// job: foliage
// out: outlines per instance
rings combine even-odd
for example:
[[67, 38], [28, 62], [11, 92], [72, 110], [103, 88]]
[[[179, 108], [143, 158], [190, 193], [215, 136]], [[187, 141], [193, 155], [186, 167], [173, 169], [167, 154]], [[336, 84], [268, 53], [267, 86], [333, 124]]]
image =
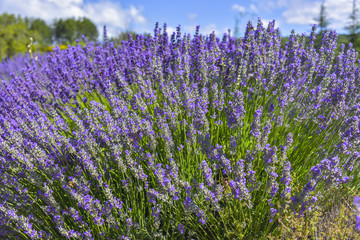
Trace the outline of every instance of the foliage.
[[34, 43], [32, 51], [35, 52], [35, 50], [39, 52], [50, 51], [54, 48], [52, 45], [57, 44], [64, 45], [63, 48], [70, 44], [76, 44], [75, 40], [80, 39], [84, 45], [83, 36], [90, 41], [96, 41], [98, 37], [98, 32], [96, 26], [87, 18], [80, 18], [76, 20], [74, 18], [64, 19], [60, 19], [54, 22], [53, 26], [48, 25], [44, 20], [37, 18], [21, 18], [20, 16], [16, 16], [12, 14], [3, 13], [0, 17], [0, 60], [7, 58], [11, 58], [20, 53], [25, 54], [29, 43], [30, 36], [34, 39]]
[[40, 37], [41, 36], [43, 44], [51, 44], [52, 42], [52, 34], [51, 29], [46, 23], [44, 20], [37, 18], [35, 19], [29, 20], [29, 30], [39, 33]]
[[108, 40], [111, 42], [113, 42], [114, 45], [117, 46], [121, 45], [123, 41], [125, 41], [129, 40], [129, 36], [131, 36], [132, 39], [136, 39], [136, 35], [137, 35], [135, 32], [131, 31], [128, 30], [128, 31], [123, 32], [118, 35], [117, 37], [113, 37]]
[[324, 0], [323, 0], [321, 4], [320, 13], [318, 18], [316, 18], [314, 19], [318, 22], [318, 26], [320, 29], [320, 33], [321, 35], [326, 28], [327, 28], [330, 23], [330, 22], [327, 16], [326, 9], [324, 2]]
[[268, 239], [279, 239], [279, 235], [283, 239], [358, 239], [360, 235], [356, 228], [355, 219], [356, 212], [352, 203], [352, 196], [358, 195], [350, 189], [351, 195], [344, 196], [350, 192], [348, 190], [340, 189], [340, 192], [334, 190], [331, 197], [329, 197], [323, 205], [323, 209], [319, 208], [309, 214], [302, 216], [297, 216], [291, 213], [291, 211], [285, 211], [283, 215], [279, 219], [280, 225], [273, 233], [269, 234]]
[[70, 44], [74, 43], [76, 39], [81, 39], [85, 35], [89, 41], [95, 41], [98, 37], [98, 31], [94, 23], [93, 23], [87, 18], [84, 17], [79, 19], [69, 18], [64, 20], [62, 19], [56, 20], [54, 23], [54, 38], [57, 43], [62, 44]]
[[360, 23], [358, 19], [358, 15], [359, 11], [357, 7], [356, 6], [356, 0], [353, 0], [352, 8], [352, 12], [349, 17], [350, 19], [350, 24], [345, 28], [350, 31], [349, 32], [350, 42], [356, 46], [359, 46], [360, 48], [360, 45], [357, 45], [357, 41], [356, 43], [358, 32], [359, 34], [360, 27]]
[[25, 22], [21, 18], [11, 14], [10, 15], [5, 13], [6, 14], [0, 15], [0, 26], [2, 26], [0, 29], [0, 60], [6, 57], [11, 57], [18, 53], [25, 53], [27, 49], [27, 45], [30, 43], [29, 39], [31, 36], [36, 38], [40, 36], [36, 33], [28, 30]]

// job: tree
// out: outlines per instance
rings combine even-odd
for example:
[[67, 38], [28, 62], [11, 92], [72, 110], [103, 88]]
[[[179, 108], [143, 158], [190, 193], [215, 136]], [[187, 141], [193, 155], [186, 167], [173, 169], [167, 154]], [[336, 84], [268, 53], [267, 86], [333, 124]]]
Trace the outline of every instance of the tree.
[[29, 30], [36, 32], [37, 32], [41, 35], [43, 43], [50, 44], [52, 43], [52, 34], [51, 29], [46, 23], [44, 20], [37, 18], [36, 19], [30, 20], [29, 23]]
[[114, 47], [115, 46], [121, 45], [122, 41], [127, 41], [129, 39], [129, 35], [133, 38], [131, 39], [135, 39], [136, 35], [136, 33], [132, 31], [128, 30], [127, 30], [124, 32], [120, 33], [117, 37], [113, 37], [109, 39], [109, 41], [114, 43]]
[[88, 40], [93, 41], [97, 40], [98, 35], [98, 31], [95, 24], [89, 19], [84, 17], [77, 20], [73, 18], [69, 18], [64, 20], [62, 19], [56, 20], [54, 23], [54, 37], [56, 42], [62, 44], [69, 44], [73, 43], [76, 39], [80, 39], [84, 35]]
[[54, 38], [57, 43], [62, 44], [69, 44], [73, 42], [75, 40], [76, 36], [76, 22], [74, 18], [70, 18], [63, 20], [64, 19], [55, 20], [54, 25]]
[[240, 37], [239, 28], [239, 20], [237, 17], [235, 21], [234, 36], [235, 38], [239, 38]]
[[76, 37], [77, 39], [81, 39], [82, 35], [86, 36], [87, 39], [91, 41], [96, 41], [99, 35], [96, 25], [89, 19], [84, 17], [79, 19], [78, 19], [76, 23], [77, 30]]
[[320, 29], [320, 35], [322, 34], [325, 29], [326, 28], [327, 28], [330, 23], [330, 21], [327, 17], [326, 9], [325, 5], [325, 1], [323, 0], [321, 5], [320, 12], [320, 13], [319, 17], [314, 19], [314, 20], [318, 22], [318, 26]]
[[351, 22], [350, 23], [346, 28], [350, 33], [349, 38], [350, 36], [350, 42], [355, 45], [358, 32], [359, 32], [360, 27], [360, 23], [359, 23], [357, 15], [358, 15], [358, 9], [356, 6], [356, 0], [353, 0], [352, 9], [352, 13], [350, 14], [350, 18]]
[[78, 19], [72, 18], [55, 20], [52, 26], [47, 25], [45, 21], [39, 18], [22, 18], [13, 14], [2, 13], [4, 14], [0, 14], [0, 61], [5, 58], [10, 58], [19, 53], [23, 54], [27, 53], [30, 37], [34, 40], [31, 45], [32, 52], [39, 51], [47, 51], [53, 48], [48, 46], [54, 43], [63, 44], [73, 44], [76, 39], [81, 39], [83, 35], [90, 41], [96, 41], [98, 37], [98, 31], [95, 24], [91, 22], [88, 18], [83, 17]]
[[251, 20], [254, 20], [256, 16], [256, 14], [248, 12], [240, 12], [242, 11], [238, 12], [238, 16], [235, 17], [234, 37], [238, 39], [239, 38], [241, 37], [241, 33], [239, 25], [241, 26], [244, 22]]
[[3, 13], [5, 14], [0, 15], [0, 61], [5, 58], [10, 58], [19, 53], [26, 53], [27, 49], [27, 46], [29, 42], [29, 38], [37, 34], [33, 32], [29, 31], [25, 22], [20, 16], [16, 16], [12, 14]]

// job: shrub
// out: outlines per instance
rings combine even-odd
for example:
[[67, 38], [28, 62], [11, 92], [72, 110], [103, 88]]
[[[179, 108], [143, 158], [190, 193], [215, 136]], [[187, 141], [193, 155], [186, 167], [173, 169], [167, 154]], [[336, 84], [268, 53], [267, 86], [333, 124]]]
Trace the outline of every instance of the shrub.
[[350, 45], [335, 56], [337, 33], [325, 30], [320, 46], [315, 50], [314, 45], [316, 27], [314, 26], [307, 46], [305, 34], [298, 35], [293, 31], [285, 47], [281, 48], [279, 30], [274, 28], [275, 22], [270, 22], [266, 30], [259, 18], [257, 29], [249, 21], [244, 38], [237, 40], [226, 33], [221, 40], [214, 33], [207, 36], [200, 35], [198, 26], [193, 39], [189, 34], [181, 36], [180, 27], [168, 38], [165, 25], [162, 33], [157, 24], [153, 36], [137, 35], [116, 48], [111, 42], [73, 46], [63, 50], [57, 49], [41, 58], [30, 60], [20, 75], [12, 74], [11, 81], [3, 81], [0, 87], [0, 157], [1, 165], [0, 216], [3, 236], [36, 239], [240, 239], [281, 237], [284, 223], [291, 229], [291, 222], [284, 219], [305, 218], [305, 227], [309, 225], [306, 216], [315, 216], [328, 206], [328, 198], [337, 192], [340, 200], [349, 194], [357, 194], [359, 146], [359, 68], [356, 61], [357, 53]]

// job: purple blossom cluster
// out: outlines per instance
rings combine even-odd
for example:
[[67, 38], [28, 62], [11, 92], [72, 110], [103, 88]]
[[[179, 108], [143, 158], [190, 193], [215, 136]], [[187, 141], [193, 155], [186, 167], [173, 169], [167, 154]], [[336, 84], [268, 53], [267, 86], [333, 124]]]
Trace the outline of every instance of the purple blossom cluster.
[[[2, 80], [6, 80], [10, 78], [10, 74], [13, 73], [21, 73], [21, 70], [27, 66], [29, 64], [31, 64], [32, 60], [30, 56], [27, 54], [28, 55], [24, 55], [18, 54], [20, 55], [16, 55], [13, 59], [3, 59], [0, 63], [0, 79]], [[39, 54], [34, 58], [40, 58], [44, 56]]]
[[356, 222], [356, 230], [360, 231], [360, 215], [359, 217], [360, 213], [360, 197], [356, 196], [355, 195], [353, 202], [353, 203], [356, 208], [356, 214], [355, 218]]
[[308, 38], [293, 32], [285, 46], [281, 46], [281, 37], [273, 21], [265, 28], [259, 18], [256, 29], [249, 21], [244, 38], [236, 39], [228, 33], [219, 38], [213, 33], [208, 36], [201, 35], [198, 28], [194, 37], [189, 34], [181, 35], [180, 28], [168, 37], [165, 24], [162, 30], [157, 23], [153, 35], [138, 35], [115, 47], [112, 42], [72, 46], [65, 50], [56, 49], [51, 53], [29, 61], [13, 73], [1, 75], [0, 92], [0, 179], [0, 223], [2, 236], [26, 236], [31, 239], [128, 239], [132, 238], [141, 239], [169, 235], [188, 239], [190, 235], [199, 238], [203, 230], [210, 236], [212, 225], [220, 222], [218, 213], [240, 204], [242, 211], [256, 219], [269, 218], [257, 224], [276, 224], [275, 219], [281, 211], [276, 207], [290, 200], [295, 211], [311, 211], [328, 188], [336, 188], [350, 181], [358, 165], [360, 141], [360, 90], [357, 54], [350, 44], [347, 49], [343, 46], [337, 57], [335, 53], [337, 35], [335, 31], [325, 31], [320, 46], [315, 48], [314, 43], [316, 27]]

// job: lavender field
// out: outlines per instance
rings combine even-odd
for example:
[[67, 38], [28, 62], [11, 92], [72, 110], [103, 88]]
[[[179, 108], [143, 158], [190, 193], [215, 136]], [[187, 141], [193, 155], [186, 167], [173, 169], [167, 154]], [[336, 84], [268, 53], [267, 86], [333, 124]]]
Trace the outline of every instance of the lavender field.
[[[22, 56], [0, 63], [0, 219], [1, 239], [309, 239], [357, 239], [360, 228], [359, 168], [360, 130], [360, 69], [356, 51], [352, 47], [343, 45], [339, 54], [335, 54], [338, 33], [326, 30], [322, 36], [316, 36], [315, 25], [310, 36], [292, 33], [287, 43], [282, 48], [280, 34], [271, 21], [265, 29], [260, 19], [255, 27], [248, 22], [244, 38], [236, 39], [229, 34], [202, 36], [197, 28], [196, 35], [182, 34], [180, 28], [169, 37], [166, 31], [166, 24], [160, 29], [157, 23], [153, 35], [138, 35], [117, 46], [106, 40], [102, 43], [87, 42], [85, 47], [79, 45], [37, 56]], [[338, 229], [330, 229], [331, 215], [341, 210], [340, 204], [348, 204], [348, 220], [335, 220]], [[322, 38], [320, 46], [314, 47], [315, 38]]]

